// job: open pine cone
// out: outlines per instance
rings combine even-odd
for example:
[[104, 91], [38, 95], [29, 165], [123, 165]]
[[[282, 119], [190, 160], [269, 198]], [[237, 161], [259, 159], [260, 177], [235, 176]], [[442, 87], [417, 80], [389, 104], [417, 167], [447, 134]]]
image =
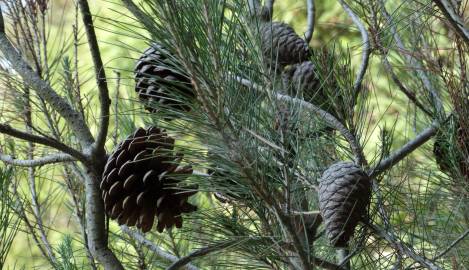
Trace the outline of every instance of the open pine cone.
[[179, 111], [190, 111], [190, 106], [184, 104], [184, 99], [191, 98], [195, 96], [190, 80], [186, 75], [181, 73], [175, 65], [174, 60], [170, 57], [170, 53], [161, 46], [155, 43], [143, 53], [137, 62], [134, 72], [136, 83], [135, 90], [138, 94], [139, 98], [145, 105], [145, 109], [151, 112], [156, 112], [159, 104], [165, 105]]
[[144, 232], [148, 231], [152, 228], [156, 216], [158, 222], [157, 229], [160, 233], [166, 228], [176, 227], [181, 228], [183, 220], [181, 214], [195, 211], [197, 207], [187, 202], [188, 198], [197, 192], [194, 187], [183, 187], [179, 185], [182, 176], [192, 174], [191, 166], [179, 167], [180, 156], [174, 156], [172, 152], [174, 145], [174, 140], [161, 129], [154, 127], [146, 129], [140, 128], [118, 145], [114, 151], [109, 157], [103, 173], [102, 181], [100, 185], [107, 215], [112, 219], [116, 219], [120, 225], [136, 226]]
[[262, 51], [269, 67], [276, 68], [276, 63], [282, 68], [287, 65], [303, 62], [309, 58], [311, 53], [307, 43], [295, 33], [294, 29], [285, 23], [277, 22], [270, 23], [262, 23], [259, 29], [261, 36]]
[[329, 167], [323, 174], [319, 183], [319, 205], [321, 214], [325, 223], [327, 236], [334, 247], [346, 247], [349, 240], [353, 234], [358, 222], [364, 218], [370, 201], [371, 193], [371, 181], [366, 173], [359, 167], [351, 162], [337, 162]]

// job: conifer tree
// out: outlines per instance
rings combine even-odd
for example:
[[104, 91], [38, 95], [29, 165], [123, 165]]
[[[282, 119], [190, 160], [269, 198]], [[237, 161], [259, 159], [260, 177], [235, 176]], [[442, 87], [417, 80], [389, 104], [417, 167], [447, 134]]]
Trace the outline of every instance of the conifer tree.
[[[58, 0], [2, 0], [0, 10], [0, 268], [10, 269], [5, 263], [20, 236], [31, 240], [30, 252], [48, 269], [298, 269], [465, 269], [469, 263], [469, 23], [469, 1], [431, 0], [419, 1], [353, 0], [322, 1], [224, 0], [121, 0], [103, 3], [110, 11], [101, 16], [90, 0], [71, 0], [67, 19], [58, 19]], [[303, 28], [281, 19], [284, 13], [297, 7], [305, 18]], [[323, 21], [330, 7], [344, 24], [329, 25]], [[27, 265], [31, 262], [17, 260], [18, 265]]]

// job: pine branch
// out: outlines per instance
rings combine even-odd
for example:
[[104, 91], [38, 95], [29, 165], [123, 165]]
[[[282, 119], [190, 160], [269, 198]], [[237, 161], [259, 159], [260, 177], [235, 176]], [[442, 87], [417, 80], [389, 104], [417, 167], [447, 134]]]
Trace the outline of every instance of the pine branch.
[[220, 251], [236, 244], [240, 240], [233, 240], [235, 241], [230, 241], [209, 246], [201, 248], [197, 250], [192, 252], [188, 255], [181, 258], [177, 261], [173, 262], [166, 270], [177, 270], [191, 262], [192, 260], [196, 258], [205, 256], [214, 252]]
[[35, 167], [58, 163], [66, 162], [70, 162], [77, 161], [75, 160], [77, 159], [70, 155], [61, 153], [42, 157], [40, 158], [24, 160], [17, 159], [13, 156], [7, 155], [0, 153], [0, 161], [2, 161], [8, 164], [23, 167]]
[[384, 230], [380, 229], [380, 228], [373, 224], [368, 224], [373, 230], [374, 231], [384, 238], [389, 242], [399, 249], [399, 251], [408, 256], [428, 269], [433, 270], [441, 270], [443, 269], [436, 265], [428, 259], [418, 254], [412, 249], [398, 239], [393, 235]]
[[[85, 176], [85, 189], [86, 199], [85, 210], [86, 226], [88, 234], [88, 244], [92, 254], [104, 267], [107, 270], [125, 270], [122, 264], [116, 256], [110, 249], [108, 246], [108, 239], [106, 225], [104, 204], [99, 186], [101, 175], [97, 176], [95, 171], [89, 171]], [[91, 169], [97, 170], [92, 167]], [[99, 163], [97, 161], [93, 163]]]
[[[305, 101], [301, 99], [278, 93], [276, 93], [276, 99], [282, 101], [291, 102], [297, 105], [300, 105], [308, 109], [314, 113], [327, 123], [327, 125], [339, 131], [349, 144], [355, 157], [355, 161], [360, 165], [366, 165], [367, 162], [362, 149], [359, 143], [354, 135], [339, 121], [332, 115], [313, 104]], [[236, 76], [236, 80], [243, 85], [247, 86], [247, 87], [257, 91], [264, 91], [261, 86], [254, 83], [247, 79]]]
[[[136, 241], [147, 247], [150, 250], [156, 255], [161, 258], [169, 261], [173, 263], [174, 263], [180, 260], [180, 258], [168, 253], [152, 242], [144, 237], [141, 233], [131, 230], [128, 227], [124, 225], [120, 227], [122, 231], [131, 237]], [[188, 263], [184, 265], [184, 269], [189, 270], [198, 270], [200, 269], [196, 267]]]
[[315, 22], [315, 5], [314, 0], [306, 0], [307, 4], [307, 30], [304, 35], [305, 42], [309, 44], [312, 38], [314, 32]]
[[434, 0], [432, 1], [436, 4], [443, 14], [448, 20], [453, 27], [457, 35], [461, 37], [466, 43], [469, 43], [469, 30], [465, 26], [464, 20], [456, 13], [454, 9], [451, 5], [447, 0]]
[[[26, 85], [32, 88], [58, 112], [67, 122], [73, 130], [78, 138], [81, 145], [85, 148], [91, 145], [95, 141], [86, 123], [79, 113], [74, 110], [68, 102], [59, 95], [53, 89], [49, 83], [41, 79], [33, 70], [23, 58], [8, 39], [3, 28], [0, 32], [0, 49], [3, 53], [4, 57], [9, 61], [14, 70], [20, 74]], [[0, 13], [0, 25], [4, 25], [3, 14]]]
[[393, 153], [387, 158], [383, 160], [373, 169], [369, 173], [370, 177], [373, 178], [396, 164], [430, 139], [435, 135], [439, 127], [439, 123], [435, 120], [431, 125], [419, 134], [413, 139], [407, 143], [398, 150]]
[[357, 73], [357, 77], [354, 83], [353, 90], [354, 88], [354, 101], [358, 97], [364, 77], [368, 68], [369, 59], [371, 54], [369, 36], [367, 31], [364, 25], [358, 17], [352, 10], [345, 1], [339, 0], [339, 2], [350, 17], [355, 25], [357, 26], [360, 32], [362, 39], [362, 47], [363, 45], [362, 54], [362, 58], [360, 67]]
[[433, 258], [432, 261], [436, 261], [437, 260], [446, 254], [452, 249], [459, 243], [463, 240], [469, 235], [469, 229], [468, 229], [456, 239], [446, 248]]
[[110, 101], [108, 86], [104, 66], [101, 57], [100, 51], [90, 10], [87, 0], [79, 0], [78, 3], [80, 7], [81, 13], [87, 36], [91, 54], [94, 65], [97, 83], [99, 91], [100, 111], [100, 117], [99, 130], [93, 150], [102, 154], [106, 153], [104, 147], [106, 140], [108, 131], [110, 114], [109, 116], [111, 100]]
[[6, 134], [11, 136], [17, 138], [31, 142], [40, 144], [54, 148], [63, 152], [70, 155], [78, 160], [86, 162], [87, 158], [80, 152], [54, 139], [47, 137], [40, 136], [29, 133], [15, 129], [8, 125], [4, 124], [0, 124], [0, 133]]

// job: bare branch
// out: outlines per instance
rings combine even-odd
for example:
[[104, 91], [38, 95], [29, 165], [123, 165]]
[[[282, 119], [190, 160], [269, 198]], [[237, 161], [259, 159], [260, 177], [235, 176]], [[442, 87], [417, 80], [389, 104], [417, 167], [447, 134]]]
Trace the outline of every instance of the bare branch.
[[351, 18], [354, 23], [358, 28], [360, 32], [362, 39], [362, 47], [363, 45], [362, 54], [362, 59], [360, 67], [357, 73], [357, 77], [354, 83], [354, 98], [356, 99], [361, 89], [361, 87], [366, 71], [368, 67], [369, 59], [371, 51], [370, 48], [370, 44], [368, 32], [364, 25], [358, 17], [347, 4], [342, 0], [338, 0], [344, 9], [348, 14]]
[[468, 229], [449, 245], [448, 247], [433, 258], [432, 261], [435, 261], [443, 256], [447, 253], [466, 237], [469, 235], [469, 229]]
[[85, 193], [86, 197], [85, 214], [88, 242], [89, 247], [93, 257], [97, 259], [99, 263], [103, 264], [105, 270], [124, 270], [122, 264], [113, 252], [108, 248], [108, 239], [106, 227], [105, 216], [104, 203], [101, 196], [101, 191], [99, 188], [100, 176], [96, 176], [97, 172], [91, 170], [96, 170], [96, 168], [89, 168], [90, 170], [85, 176]]
[[434, 0], [432, 1], [436, 4], [443, 14], [448, 20], [453, 27], [455, 31], [465, 42], [469, 43], [469, 30], [465, 26], [464, 20], [457, 14], [451, 5], [447, 0]]
[[[278, 93], [276, 93], [277, 100], [280, 100], [293, 103], [305, 107], [325, 121], [327, 125], [339, 131], [349, 144], [355, 157], [355, 161], [360, 165], [366, 165], [367, 162], [362, 149], [359, 143], [351, 132], [339, 121], [332, 115], [326, 111], [323, 110], [317, 106], [301, 99]], [[257, 91], [264, 91], [261, 86], [254, 83], [247, 79], [236, 76], [236, 80], [240, 83], [244, 85]]]
[[390, 155], [389, 157], [383, 160], [373, 169], [369, 173], [370, 177], [373, 178], [380, 174], [382, 172], [392, 167], [393, 166], [423, 144], [433, 137], [436, 133], [439, 126], [439, 123], [435, 120], [431, 125], [419, 134], [413, 139], [407, 143], [398, 150]]
[[[169, 253], [168, 253], [159, 247], [149, 240], [147, 239], [140, 233], [129, 229], [127, 226], [123, 225], [124, 226], [121, 226], [122, 231], [137, 241], [145, 246], [159, 257], [169, 261], [173, 263], [178, 261], [181, 259]], [[190, 264], [185, 264], [183, 269], [190, 270], [198, 270], [200, 269]]]
[[312, 38], [314, 32], [315, 22], [315, 5], [314, 0], [307, 0], [307, 30], [304, 35], [305, 42], [309, 44]]
[[86, 162], [86, 157], [80, 152], [54, 139], [47, 137], [39, 136], [15, 129], [8, 125], [4, 124], [0, 124], [0, 132], [11, 136], [17, 138], [31, 142], [40, 144], [48, 146], [59, 150], [72, 156], [78, 160]]
[[104, 66], [102, 61], [99, 47], [89, 6], [87, 0], [79, 0], [78, 3], [80, 7], [81, 13], [87, 36], [91, 54], [94, 65], [97, 83], [99, 91], [100, 109], [100, 117], [99, 130], [93, 150], [104, 153], [104, 146], [107, 136], [109, 124], [109, 113], [111, 101], [109, 96], [109, 92], [107, 82]]
[[201, 248], [193, 252], [192, 252], [188, 255], [181, 258], [177, 261], [170, 265], [166, 270], [176, 270], [186, 265], [194, 259], [200, 257], [207, 255], [214, 252], [220, 251], [224, 249], [234, 245], [240, 241], [238, 240], [233, 240], [235, 241], [230, 241], [209, 246]]
[[[8, 39], [4, 31], [0, 31], [0, 49], [3, 53], [5, 57], [10, 63], [15, 71], [19, 73], [24, 80], [25, 84], [36, 90], [39, 95], [45, 100], [64, 118], [74, 131], [80, 142], [83, 147], [89, 147], [94, 141], [93, 137], [87, 125], [81, 115], [73, 109], [69, 103], [55, 92], [49, 83], [41, 79], [33, 70], [14, 47]], [[3, 26], [3, 17], [0, 13], [0, 21]]]
[[70, 155], [61, 153], [47, 156], [40, 158], [25, 160], [16, 159], [15, 157], [8, 155], [7, 155], [0, 153], [0, 161], [2, 161], [8, 164], [23, 167], [34, 167], [63, 162], [70, 162], [77, 161], [75, 160], [77, 159]]
[[402, 242], [391, 234], [386, 231], [381, 229], [375, 225], [373, 224], [368, 224], [373, 230], [383, 237], [389, 242], [391, 243], [399, 249], [399, 251], [408, 256], [414, 260], [418, 262], [423, 266], [424, 266], [428, 269], [433, 270], [441, 270], [441, 268], [426, 258], [418, 254], [404, 243]]

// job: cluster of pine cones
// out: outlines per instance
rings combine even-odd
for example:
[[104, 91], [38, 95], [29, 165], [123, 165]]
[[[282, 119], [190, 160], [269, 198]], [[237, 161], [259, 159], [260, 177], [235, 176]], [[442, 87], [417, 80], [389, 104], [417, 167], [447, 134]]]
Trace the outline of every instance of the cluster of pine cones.
[[[174, 140], [163, 130], [156, 127], [150, 127], [146, 129], [139, 128], [118, 145], [110, 156], [104, 170], [101, 185], [106, 214], [120, 224], [135, 226], [145, 232], [151, 230], [155, 221], [159, 232], [174, 227], [180, 228], [183, 222], [182, 214], [195, 211], [196, 207], [188, 202], [188, 198], [197, 192], [197, 186], [184, 186], [182, 179], [192, 174], [191, 166], [180, 166], [182, 156], [174, 153]], [[345, 246], [352, 235], [355, 227], [364, 216], [370, 199], [371, 189], [370, 180], [365, 172], [353, 163], [338, 162], [325, 171], [320, 182], [320, 208], [326, 227], [327, 234], [333, 246]], [[264, 16], [260, 23], [261, 46], [265, 66], [274, 71], [282, 74], [304, 99], [322, 106], [328, 99], [322, 91], [315, 64], [310, 60], [312, 52], [307, 43], [297, 35], [291, 27], [284, 23], [270, 21], [270, 16]], [[163, 108], [178, 112], [187, 112], [191, 109], [190, 101], [196, 97], [190, 79], [172, 53], [155, 42], [143, 54], [137, 62], [135, 70], [136, 91], [140, 100], [149, 112], [156, 112]], [[234, 194], [222, 194], [226, 197], [240, 199]], [[283, 129], [283, 120], [277, 123], [279, 129]], [[173, 120], [172, 116], [165, 120]]]

